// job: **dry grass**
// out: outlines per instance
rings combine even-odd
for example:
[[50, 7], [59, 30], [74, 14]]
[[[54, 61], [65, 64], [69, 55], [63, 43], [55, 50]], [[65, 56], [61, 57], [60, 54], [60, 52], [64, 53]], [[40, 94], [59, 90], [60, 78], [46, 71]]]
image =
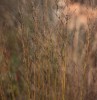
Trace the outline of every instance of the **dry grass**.
[[[97, 21], [96, 16], [97, 10], [90, 7], [90, 6], [86, 7], [85, 5], [81, 5], [77, 3], [73, 4], [68, 0], [65, 2], [66, 8], [59, 5], [57, 0], [53, 1], [49, 0], [33, 0], [23, 1], [25, 0], [18, 1], [14, 0], [14, 2], [10, 0], [10, 3], [4, 2], [2, 0], [0, 7], [3, 9], [0, 9], [0, 40], [0, 100], [97, 100], [97, 83], [96, 79], [97, 77], [96, 73], [97, 69], [97, 29]], [[1, 5], [5, 6], [4, 9]], [[61, 9], [58, 8], [61, 6]]]

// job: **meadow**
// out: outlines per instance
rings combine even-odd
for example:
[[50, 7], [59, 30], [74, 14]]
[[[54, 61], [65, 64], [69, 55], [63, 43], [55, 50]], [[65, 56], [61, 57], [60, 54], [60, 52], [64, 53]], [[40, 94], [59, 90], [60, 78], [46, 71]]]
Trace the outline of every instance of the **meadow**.
[[86, 4], [82, 4], [79, 2], [73, 2], [69, 0], [20, 0], [9, 0], [9, 2], [5, 0], [0, 1], [0, 100], [97, 100], [97, 8], [92, 6], [93, 2], [91, 0], [91, 5]]

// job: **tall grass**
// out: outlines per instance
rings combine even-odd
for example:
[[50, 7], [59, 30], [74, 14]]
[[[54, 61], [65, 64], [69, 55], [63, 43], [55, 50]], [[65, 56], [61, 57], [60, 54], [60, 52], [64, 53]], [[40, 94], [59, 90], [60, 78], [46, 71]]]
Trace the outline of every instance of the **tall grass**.
[[[90, 7], [89, 6], [85, 7], [85, 5], [80, 5], [83, 9], [81, 13], [83, 13], [84, 17], [87, 21], [84, 25], [81, 25], [82, 21], [80, 14], [76, 17], [76, 10], [71, 15], [70, 8], [70, 2], [72, 6], [74, 4], [68, 0], [65, 2], [67, 9], [63, 7], [64, 13], [61, 12], [60, 15], [57, 15], [57, 11], [59, 11], [59, 7], [58, 2], [60, 1], [54, 0], [23, 0], [19, 1], [13, 0], [9, 0], [9, 2], [5, 1], [2, 1], [0, 7], [3, 9], [0, 9], [1, 16], [0, 17], [1, 22], [0, 23], [0, 100], [97, 100], [97, 95], [96, 91], [97, 87], [96, 75], [97, 65], [97, 35], [96, 31], [97, 31], [96, 15], [90, 15], [91, 14], [90, 9], [96, 14], [97, 10]], [[74, 27], [70, 29], [70, 22]], [[75, 21], [79, 18], [78, 22]], [[79, 28], [76, 27], [79, 25]], [[78, 25], [74, 24], [77, 23]]]

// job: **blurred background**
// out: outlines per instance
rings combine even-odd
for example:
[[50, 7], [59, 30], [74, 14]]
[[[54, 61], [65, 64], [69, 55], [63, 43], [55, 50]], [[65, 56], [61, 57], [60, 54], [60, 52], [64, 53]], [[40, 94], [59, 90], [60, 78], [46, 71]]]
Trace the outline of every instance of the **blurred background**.
[[97, 0], [37, 0], [0, 0], [0, 100], [97, 100], [97, 7], [96, 9], [97, 4]]

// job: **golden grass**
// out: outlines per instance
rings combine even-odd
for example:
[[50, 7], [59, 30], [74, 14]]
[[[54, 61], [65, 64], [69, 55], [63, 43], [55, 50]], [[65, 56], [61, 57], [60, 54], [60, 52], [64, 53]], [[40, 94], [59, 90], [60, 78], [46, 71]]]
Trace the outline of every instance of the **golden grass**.
[[[47, 0], [43, 2], [43, 5], [37, 4], [37, 0], [32, 2], [28, 1], [27, 5], [18, 5], [18, 11], [19, 15], [17, 17], [16, 24], [12, 26], [4, 20], [4, 23], [0, 23], [0, 80], [0, 100], [97, 100], [96, 93], [96, 80], [93, 85], [94, 78], [96, 79], [96, 75], [97, 60], [96, 51], [97, 49], [96, 44], [97, 46], [96, 19], [93, 15], [90, 20], [89, 17], [91, 7], [87, 8], [80, 6], [84, 9], [88, 11], [88, 15], [83, 12], [84, 20], [85, 18], [84, 24], [80, 13], [76, 16], [76, 13], [70, 16], [66, 16], [65, 23], [63, 19], [66, 13], [60, 17], [56, 16], [58, 20], [56, 25], [53, 23], [55, 20], [50, 21], [51, 13], [53, 12], [53, 7], [52, 1]], [[13, 18], [14, 13], [10, 12], [9, 19]], [[72, 4], [67, 6], [69, 8], [72, 10]], [[71, 14], [70, 9], [67, 13]], [[91, 20], [92, 18], [94, 22], [92, 24]], [[72, 25], [70, 27], [70, 20]], [[77, 24], [76, 27], [74, 23], [77, 23]], [[11, 20], [14, 22], [14, 19]], [[56, 2], [55, 4], [57, 4], [57, 0]], [[50, 3], [52, 4], [50, 7]], [[75, 5], [79, 6], [79, 5], [75, 4]], [[51, 17], [53, 18], [55, 15]], [[77, 22], [75, 17], [77, 18]], [[74, 9], [74, 4], [73, 6]], [[95, 10], [94, 11], [95, 14]]]

